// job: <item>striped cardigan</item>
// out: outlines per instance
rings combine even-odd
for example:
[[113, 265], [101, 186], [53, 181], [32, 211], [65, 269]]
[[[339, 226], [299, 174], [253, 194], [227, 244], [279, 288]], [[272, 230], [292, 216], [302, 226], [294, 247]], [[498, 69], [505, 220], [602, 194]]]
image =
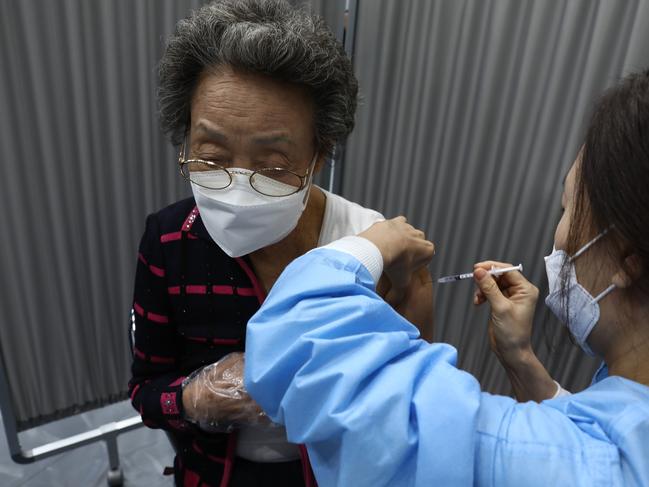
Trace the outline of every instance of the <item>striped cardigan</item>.
[[[139, 247], [133, 305], [135, 324], [132, 371], [129, 389], [132, 405], [141, 414], [145, 426], [164, 429], [172, 435], [177, 447], [177, 455], [174, 461], [176, 484], [188, 487], [227, 486], [235, 463], [236, 434], [212, 434], [204, 432], [183, 418], [182, 380], [193, 371], [205, 365], [213, 363], [229, 353], [244, 350], [246, 325], [250, 317], [257, 311], [266, 296], [247, 258], [230, 258], [213, 242], [203, 224], [193, 198], [187, 198], [146, 217], [146, 228]], [[305, 449], [301, 448], [305, 486], [315, 485]]]

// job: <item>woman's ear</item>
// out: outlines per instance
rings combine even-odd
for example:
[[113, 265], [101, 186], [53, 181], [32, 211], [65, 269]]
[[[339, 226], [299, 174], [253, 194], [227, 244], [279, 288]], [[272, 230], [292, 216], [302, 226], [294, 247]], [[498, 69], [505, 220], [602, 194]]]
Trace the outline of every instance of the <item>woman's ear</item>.
[[629, 287], [642, 276], [643, 269], [641, 259], [635, 254], [631, 254], [625, 258], [622, 265], [618, 271], [613, 275], [612, 282], [614, 284], [619, 288], [627, 288]]

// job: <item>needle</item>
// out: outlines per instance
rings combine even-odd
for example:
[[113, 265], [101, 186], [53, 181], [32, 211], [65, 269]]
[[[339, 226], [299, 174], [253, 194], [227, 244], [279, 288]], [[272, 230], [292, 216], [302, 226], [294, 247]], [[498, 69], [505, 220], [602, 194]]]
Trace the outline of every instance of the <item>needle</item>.
[[[438, 279], [437, 283], [446, 283], [453, 282], [461, 280], [473, 278], [473, 272], [468, 272], [470, 273], [466, 273], [448, 276], [442, 277]], [[517, 271], [522, 272], [523, 268], [523, 264], [518, 264], [520, 265], [509, 267], [501, 268], [497, 268], [493, 267], [488, 273], [494, 276], [503, 274], [508, 272]]]

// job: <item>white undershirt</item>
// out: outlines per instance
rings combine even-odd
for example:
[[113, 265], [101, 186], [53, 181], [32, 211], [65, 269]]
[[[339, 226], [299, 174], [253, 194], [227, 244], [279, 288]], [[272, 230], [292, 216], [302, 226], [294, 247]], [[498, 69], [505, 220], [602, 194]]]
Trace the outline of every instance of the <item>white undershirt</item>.
[[551, 399], [553, 399], [566, 396], [570, 396], [572, 394], [571, 393], [563, 388], [562, 387], [557, 381], [554, 381], [557, 386], [557, 389], [554, 395]]
[[[327, 191], [320, 189], [324, 194], [326, 198], [325, 210], [322, 225], [318, 242], [318, 246], [323, 246], [343, 237], [355, 235], [367, 229], [374, 223], [385, 219], [380, 213], [363, 207]], [[266, 463], [285, 462], [300, 459], [299, 447], [287, 441], [285, 428], [278, 426], [248, 426], [240, 428], [238, 435], [236, 454], [240, 457], [252, 461]]]

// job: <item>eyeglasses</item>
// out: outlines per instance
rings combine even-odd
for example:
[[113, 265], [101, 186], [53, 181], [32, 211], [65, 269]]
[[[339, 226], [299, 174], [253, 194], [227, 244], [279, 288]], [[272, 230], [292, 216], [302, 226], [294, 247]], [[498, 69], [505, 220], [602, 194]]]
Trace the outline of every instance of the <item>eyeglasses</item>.
[[282, 168], [264, 168], [252, 171], [243, 169], [228, 169], [214, 162], [200, 159], [185, 159], [185, 145], [183, 142], [179, 155], [179, 166], [181, 175], [186, 179], [199, 186], [214, 190], [224, 190], [232, 184], [234, 175], [247, 176], [250, 186], [256, 191], [266, 196], [277, 197], [287, 196], [297, 193], [307, 185], [317, 157], [317, 153], [309, 164], [306, 174], [302, 176], [290, 170]]

